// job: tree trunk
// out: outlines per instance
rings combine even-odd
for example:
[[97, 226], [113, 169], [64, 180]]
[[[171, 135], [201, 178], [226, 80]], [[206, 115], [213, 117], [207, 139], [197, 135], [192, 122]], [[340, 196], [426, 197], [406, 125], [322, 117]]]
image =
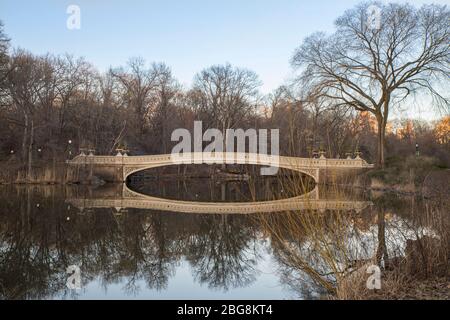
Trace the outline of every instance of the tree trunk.
[[168, 152], [166, 136], [167, 138], [167, 123], [168, 119], [167, 118], [165, 110], [164, 113], [162, 127], [162, 152], [163, 154], [167, 154]]
[[28, 129], [29, 124], [28, 121], [28, 116], [25, 112], [24, 114], [24, 129], [22, 143], [22, 148], [21, 155], [22, 159], [22, 163], [23, 165], [27, 156], [27, 147]]
[[[223, 152], [227, 152], [227, 139], [226, 130], [227, 124], [226, 126], [225, 122], [222, 122], [222, 126], [223, 142]], [[226, 161], [224, 158], [224, 162], [221, 164], [221, 168], [224, 173], [226, 170]]]
[[385, 139], [386, 123], [386, 119], [382, 117], [384, 116], [378, 115], [377, 116], [378, 131], [377, 136], [378, 141], [377, 146], [378, 146], [377, 151], [377, 167], [382, 168], [384, 168], [385, 164], [385, 156], [384, 152], [385, 146]]
[[378, 265], [381, 266], [382, 262], [386, 263], [388, 259], [388, 254], [386, 242], [385, 225], [385, 215], [384, 208], [380, 208], [378, 212], [377, 224], [378, 226], [378, 243], [376, 255], [376, 260]]
[[27, 182], [31, 182], [32, 174], [31, 176], [32, 170], [32, 154], [34, 142], [34, 123], [32, 118], [31, 120], [30, 137], [29, 141], [28, 150], [28, 156], [27, 175]]
[[165, 91], [163, 91], [162, 94], [162, 143], [162, 151], [163, 155], [168, 153], [167, 146], [167, 138], [166, 140], [167, 134], [167, 125], [168, 119], [167, 115], [168, 101]]

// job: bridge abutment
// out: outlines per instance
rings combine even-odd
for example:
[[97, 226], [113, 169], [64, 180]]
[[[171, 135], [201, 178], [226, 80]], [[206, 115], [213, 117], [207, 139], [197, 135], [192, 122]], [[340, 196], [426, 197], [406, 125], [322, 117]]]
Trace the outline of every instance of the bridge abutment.
[[118, 164], [104, 165], [89, 163], [79, 163], [74, 165], [68, 166], [66, 178], [67, 183], [95, 184], [102, 182], [115, 183], [120, 183], [125, 182], [124, 167], [126, 167], [122, 164]]

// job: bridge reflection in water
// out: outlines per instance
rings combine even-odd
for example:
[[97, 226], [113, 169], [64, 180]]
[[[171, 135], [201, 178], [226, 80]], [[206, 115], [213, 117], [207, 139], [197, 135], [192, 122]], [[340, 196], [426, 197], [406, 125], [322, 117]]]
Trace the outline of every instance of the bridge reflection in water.
[[241, 214], [268, 213], [288, 211], [312, 211], [343, 210], [345, 211], [352, 210], [359, 212], [372, 204], [368, 201], [335, 200], [319, 199], [319, 189], [317, 185], [311, 192], [298, 196], [286, 199], [267, 201], [245, 202], [203, 202], [172, 200], [149, 196], [135, 192], [129, 189], [126, 184], [122, 184], [121, 188], [112, 194], [97, 192], [91, 196], [69, 196], [66, 201], [72, 205], [82, 210], [86, 208], [114, 208], [118, 211], [128, 208], [155, 210], [182, 213], [211, 214]]

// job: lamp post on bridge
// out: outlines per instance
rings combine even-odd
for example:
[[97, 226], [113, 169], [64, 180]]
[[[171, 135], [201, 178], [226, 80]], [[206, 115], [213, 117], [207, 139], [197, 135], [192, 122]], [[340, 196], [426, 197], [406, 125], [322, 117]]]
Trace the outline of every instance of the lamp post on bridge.
[[86, 152], [89, 150], [86, 148], [79, 148], [80, 154], [80, 156], [85, 157], [86, 155], [85, 151]]
[[42, 149], [42, 147], [38, 147], [37, 150], [38, 159], [41, 160], [42, 160], [43, 147]]
[[306, 139], [307, 151], [310, 158], [313, 158], [314, 147], [313, 146], [313, 139], [312, 134], [308, 134], [310, 135], [307, 135]]
[[72, 157], [72, 142], [74, 142], [70, 139], [67, 141], [68, 145], [68, 155], [69, 161]]
[[116, 156], [123, 156], [127, 157], [129, 152], [129, 150], [124, 148], [116, 148], [116, 152], [117, 152]]

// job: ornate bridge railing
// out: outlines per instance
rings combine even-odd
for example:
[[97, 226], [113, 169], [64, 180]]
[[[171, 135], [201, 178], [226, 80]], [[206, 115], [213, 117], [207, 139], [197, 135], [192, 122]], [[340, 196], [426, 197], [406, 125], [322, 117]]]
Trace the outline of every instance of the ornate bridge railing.
[[324, 157], [320, 158], [305, 158], [281, 156], [275, 156], [259, 154], [237, 153], [218, 153], [213, 155], [202, 153], [190, 153], [180, 158], [171, 154], [161, 155], [129, 156], [106, 156], [80, 155], [69, 161], [69, 163], [76, 164], [92, 163], [93, 164], [119, 164], [130, 165], [161, 164], [181, 164], [204, 163], [220, 163], [229, 162], [254, 164], [251, 162], [258, 162], [255, 164], [268, 165], [276, 165], [278, 162], [280, 165], [322, 168], [338, 167], [345, 168], [372, 168], [373, 164], [368, 164], [365, 160], [359, 157], [351, 159], [328, 159]]

